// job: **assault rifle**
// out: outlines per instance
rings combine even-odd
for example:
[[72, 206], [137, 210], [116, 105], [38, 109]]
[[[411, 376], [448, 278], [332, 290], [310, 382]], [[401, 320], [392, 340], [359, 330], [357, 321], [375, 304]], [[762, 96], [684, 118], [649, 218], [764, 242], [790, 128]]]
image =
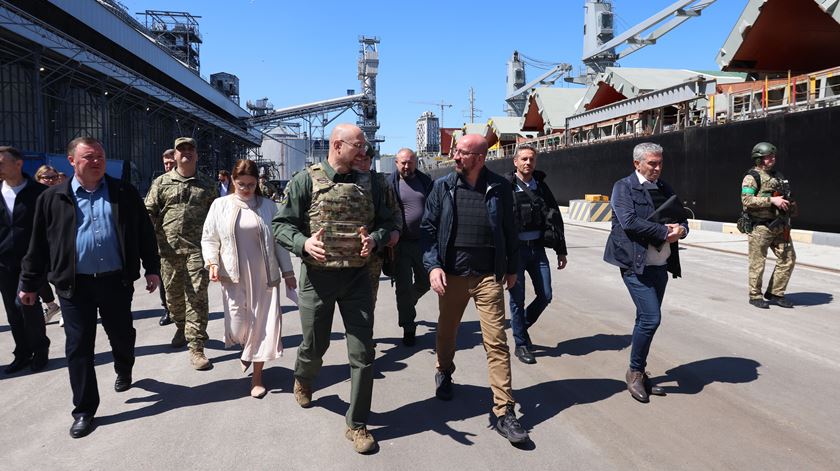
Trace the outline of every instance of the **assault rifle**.
[[777, 191], [773, 192], [772, 196], [782, 196], [789, 204], [788, 209], [786, 211], [779, 209], [779, 216], [767, 225], [768, 228], [772, 230], [783, 225], [784, 229], [784, 238], [786, 242], [790, 242], [791, 217], [798, 215], [798, 208], [796, 202], [792, 199], [789, 181], [785, 179], [786, 180], [780, 180], [781, 184], [781, 188]]

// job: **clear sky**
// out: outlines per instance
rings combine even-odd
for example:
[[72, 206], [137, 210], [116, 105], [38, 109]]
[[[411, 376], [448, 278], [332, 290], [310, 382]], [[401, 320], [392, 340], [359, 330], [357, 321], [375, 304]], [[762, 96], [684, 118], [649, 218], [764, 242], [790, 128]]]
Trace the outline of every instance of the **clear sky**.
[[[240, 78], [241, 102], [267, 97], [278, 108], [341, 96], [349, 89], [361, 90], [357, 76], [358, 36], [379, 36], [380, 67], [377, 85], [378, 110], [383, 153], [393, 153], [401, 147], [415, 147], [415, 122], [423, 111], [430, 110], [439, 115], [439, 107], [414, 103], [444, 101], [454, 106], [445, 109], [443, 127], [458, 127], [468, 120], [468, 89], [473, 86], [480, 115], [476, 122], [486, 122], [489, 117], [503, 115], [506, 63], [514, 50], [542, 61], [569, 63], [581, 67], [584, 0], [556, 0], [547, 2], [453, 1], [388, 1], [372, 0], [365, 2], [257, 0], [119, 0], [133, 13], [149, 9], [187, 11], [198, 16], [204, 41], [201, 47], [201, 75], [207, 77], [214, 72], [231, 72]], [[748, 0], [718, 0], [697, 18], [691, 19], [661, 39], [659, 44], [644, 48], [620, 62], [624, 67], [685, 68], [717, 71], [716, 56]], [[673, 0], [614, 0], [616, 35], [673, 3]], [[528, 81], [538, 76], [543, 71], [526, 67]], [[350, 110], [336, 121], [356, 121]]]

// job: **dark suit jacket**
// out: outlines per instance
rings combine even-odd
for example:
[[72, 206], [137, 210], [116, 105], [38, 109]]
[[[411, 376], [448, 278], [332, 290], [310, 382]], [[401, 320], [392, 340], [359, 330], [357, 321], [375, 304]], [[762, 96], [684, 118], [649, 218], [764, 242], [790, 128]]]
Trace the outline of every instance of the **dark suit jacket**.
[[16, 197], [11, 218], [8, 217], [5, 208], [0, 207], [0, 268], [15, 272], [20, 269], [22, 259], [28, 248], [30, 241], [37, 197], [48, 188], [37, 182], [24, 173], [24, 177], [27, 182], [26, 186], [20, 191]]
[[[630, 175], [617, 181], [613, 188], [610, 203], [612, 210], [612, 228], [605, 248], [604, 261], [622, 268], [632, 270], [638, 274], [643, 274], [648, 245], [665, 243], [668, 231], [667, 226], [646, 220], [655, 211], [653, 201], [638, 179], [635, 172]], [[667, 268], [674, 278], [681, 276], [678, 242], [673, 242], [671, 246], [671, 254], [667, 261]], [[660, 178], [656, 184], [667, 198], [674, 194], [673, 189]], [[688, 233], [687, 220], [683, 219], [680, 223]]]
[[[57, 294], [66, 298], [72, 297], [75, 285], [76, 233], [76, 202], [69, 180], [65, 183], [48, 188], [37, 200], [32, 235], [28, 251], [23, 259], [20, 285], [22, 291], [34, 292], [43, 285], [44, 275], [55, 286]], [[144, 204], [135, 188], [130, 183], [105, 175], [110, 197], [112, 214], [115, 221], [122, 260], [122, 279], [127, 283], [132, 283], [140, 277], [140, 265], [141, 259], [147, 275], [160, 275], [160, 262], [154, 230]]]

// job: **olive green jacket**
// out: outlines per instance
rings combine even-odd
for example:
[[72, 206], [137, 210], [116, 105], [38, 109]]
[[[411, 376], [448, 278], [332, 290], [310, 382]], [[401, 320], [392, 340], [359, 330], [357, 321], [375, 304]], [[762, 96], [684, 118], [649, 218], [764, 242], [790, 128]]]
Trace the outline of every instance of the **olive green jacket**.
[[[309, 257], [304, 251], [304, 243], [311, 236], [308, 212], [311, 204], [312, 186], [311, 177], [307, 171], [300, 171], [294, 175], [288, 184], [282, 199], [278, 206], [278, 211], [273, 220], [273, 230], [276, 240], [285, 248], [301, 258]], [[380, 251], [388, 241], [390, 232], [397, 228], [392, 213], [386, 201], [385, 188], [373, 186], [374, 193], [373, 197], [375, 212], [373, 227], [368, 232], [376, 243], [376, 251]], [[348, 174], [337, 174], [326, 160], [322, 162], [325, 173], [333, 182], [355, 182], [358, 174], [355, 170]]]

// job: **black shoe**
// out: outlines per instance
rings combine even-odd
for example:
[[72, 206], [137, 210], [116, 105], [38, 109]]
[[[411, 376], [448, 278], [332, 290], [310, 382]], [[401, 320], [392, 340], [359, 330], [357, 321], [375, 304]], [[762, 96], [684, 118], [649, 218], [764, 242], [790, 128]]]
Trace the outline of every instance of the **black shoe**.
[[403, 345], [406, 346], [410, 347], [415, 345], [416, 343], [416, 332], [414, 331], [404, 330], [404, 334], [402, 340]]
[[92, 431], [93, 425], [93, 416], [83, 416], [75, 419], [69, 431], [72, 438], [79, 438], [83, 437], [87, 435]]
[[46, 366], [48, 362], [48, 351], [44, 351], [38, 352], [33, 355], [30, 366], [31, 371], [36, 372], [43, 370]]
[[789, 301], [783, 296], [779, 296], [773, 295], [766, 291], [764, 294], [765, 299], [781, 307], [786, 308], [793, 308], [793, 304]]
[[512, 443], [523, 443], [529, 439], [529, 435], [519, 422], [515, 414], [513, 405], [509, 403], [505, 414], [497, 419], [496, 427], [497, 432]]
[[165, 326], [170, 324], [174, 321], [170, 318], [170, 313], [168, 309], [164, 309], [164, 311], [162, 315], [159, 320], [159, 325], [161, 326]]
[[132, 385], [132, 379], [130, 375], [119, 375], [118, 373], [114, 386], [114, 390], [117, 392], [122, 392], [126, 391], [130, 389]]
[[171, 348], [184, 348], [187, 344], [187, 339], [186, 341], [184, 330], [178, 329], [173, 337], [171, 341]]
[[451, 373], [446, 373], [439, 371], [437, 371], [435, 376], [436, 388], [435, 394], [438, 399], [448, 401], [452, 399], [453, 393]]
[[667, 396], [666, 395], [664, 388], [658, 386], [654, 386], [651, 381], [649, 377], [650, 372], [645, 372], [643, 376], [643, 381], [645, 389], [648, 395]]
[[627, 388], [633, 398], [638, 401], [644, 403], [649, 403], [649, 396], [644, 384], [644, 373], [636, 370], [628, 369], [626, 373], [626, 380]]
[[515, 356], [522, 362], [526, 364], [535, 364], [536, 360], [533, 354], [529, 351], [528, 347], [524, 346], [520, 346], [515, 348]]
[[769, 309], [769, 303], [766, 301], [762, 299], [749, 299], [749, 304], [761, 309]]
[[31, 363], [31, 358], [27, 358], [15, 357], [13, 361], [4, 369], [4, 373], [8, 375], [15, 373], [23, 369]]

